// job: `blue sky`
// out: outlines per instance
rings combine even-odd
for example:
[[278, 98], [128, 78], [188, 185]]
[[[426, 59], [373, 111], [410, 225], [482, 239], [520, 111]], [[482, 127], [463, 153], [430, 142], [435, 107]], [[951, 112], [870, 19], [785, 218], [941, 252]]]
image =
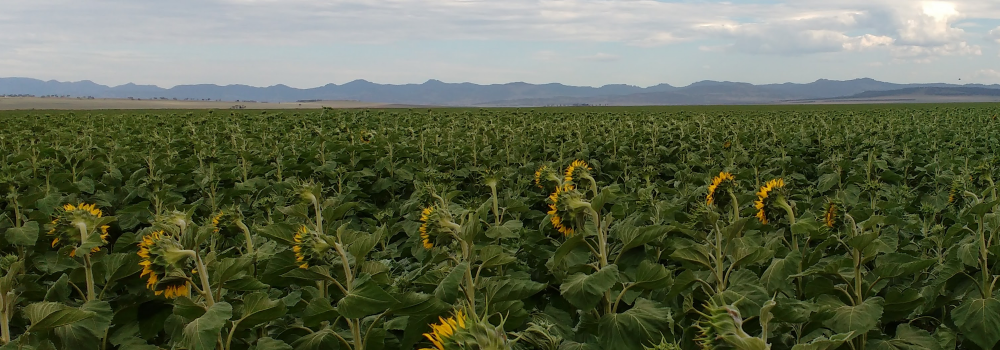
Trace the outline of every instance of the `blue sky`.
[[682, 86], [701, 80], [722, 80], [758, 83], [809, 82], [821, 78], [841, 80], [866, 77], [893, 82], [957, 82], [1000, 83], [1000, 0], [920, 1], [906, 0], [676, 1], [630, 0], [319, 0], [5, 0], [0, 11], [0, 75], [67, 81], [90, 80], [111, 86], [130, 82], [165, 86], [200, 83], [306, 87], [363, 79], [380, 83], [420, 83], [432, 78], [447, 82], [500, 83], [516, 81], [597, 86], [608, 84], [653, 85], [661, 83]]

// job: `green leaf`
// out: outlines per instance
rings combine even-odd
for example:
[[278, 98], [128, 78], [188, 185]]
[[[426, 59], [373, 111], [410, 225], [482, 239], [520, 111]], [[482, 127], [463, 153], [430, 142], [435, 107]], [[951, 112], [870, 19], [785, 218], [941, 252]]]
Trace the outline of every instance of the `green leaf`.
[[248, 274], [253, 260], [245, 256], [240, 258], [229, 258], [223, 259], [213, 266], [214, 273], [211, 280], [213, 285], [217, 286], [231, 280]]
[[204, 315], [192, 321], [184, 327], [181, 344], [193, 350], [211, 350], [215, 349], [216, 342], [221, 333], [222, 328], [232, 316], [232, 306], [225, 302], [217, 302], [209, 308]]
[[337, 311], [343, 316], [347, 318], [362, 318], [366, 316], [379, 313], [391, 308], [397, 301], [368, 277], [362, 277], [354, 281], [354, 286], [347, 295], [342, 298], [337, 304]]
[[276, 301], [270, 300], [265, 292], [255, 292], [243, 296], [243, 305], [240, 316], [238, 329], [251, 328], [260, 324], [277, 319], [285, 315], [286, 310], [285, 306], [280, 300]]
[[792, 283], [795, 280], [788, 277], [797, 273], [800, 264], [802, 260], [800, 251], [793, 251], [783, 258], [774, 258], [769, 266], [763, 273], [760, 278], [760, 282], [766, 289], [768, 293], [772, 295], [778, 291], [793, 291]]
[[250, 348], [252, 350], [293, 350], [292, 346], [280, 340], [275, 339], [268, 337], [265, 337], [258, 339], [256, 345]]
[[319, 325], [323, 321], [328, 321], [336, 318], [339, 314], [335, 308], [331, 304], [329, 300], [325, 298], [316, 298], [307, 305], [302, 315], [302, 319], [304, 324], [309, 327], [314, 327]]
[[69, 279], [68, 275], [64, 274], [47, 290], [44, 301], [57, 302], [64, 302], [68, 300], [71, 290], [68, 283]]
[[464, 277], [470, 266], [467, 262], [462, 262], [456, 266], [451, 270], [434, 290], [434, 295], [438, 298], [447, 303], [453, 303], [461, 294], [460, 287]]
[[292, 344], [293, 350], [336, 350], [340, 348], [341, 343], [331, 329], [326, 329], [301, 337]]
[[[601, 317], [598, 325], [599, 341], [603, 349], [613, 349], [642, 350], [645, 345], [655, 345], [666, 336], [672, 337], [670, 330], [672, 326], [672, 313], [669, 308], [660, 306], [653, 302], [639, 297], [632, 308], [622, 313], [612, 314], [607, 314]], [[667, 331], [667, 335], [660, 332]]]
[[867, 344], [867, 349], [880, 350], [941, 350], [940, 346], [934, 338], [926, 331], [912, 326], [908, 324], [900, 324], [896, 330], [896, 335], [894, 339], [887, 340], [881, 339], [872, 339]]
[[711, 254], [708, 250], [707, 246], [700, 244], [696, 244], [692, 242], [688, 242], [686, 246], [676, 249], [671, 255], [672, 258], [682, 260], [701, 265], [707, 268], [713, 268], [710, 259]]
[[672, 283], [673, 277], [671, 273], [661, 264], [645, 260], [638, 265], [635, 274], [635, 287], [650, 290], [668, 289]]
[[109, 303], [104, 301], [89, 301], [82, 306], [81, 310], [93, 313], [94, 317], [88, 318], [74, 323], [61, 326], [54, 329], [57, 340], [56, 344], [62, 349], [96, 349], [100, 348], [101, 340], [105, 335], [110, 326], [113, 312]]
[[623, 253], [631, 249], [636, 248], [657, 240], [665, 236], [675, 229], [671, 226], [649, 226], [637, 227], [629, 225], [623, 225], [623, 227], [614, 232], [618, 238], [624, 245], [621, 251]]
[[504, 239], [519, 238], [518, 232], [523, 228], [523, 223], [518, 220], [510, 220], [500, 225], [492, 225], [485, 233], [486, 236], [492, 239]]
[[890, 253], [881, 255], [877, 259], [878, 265], [874, 271], [878, 276], [884, 279], [910, 275], [924, 270], [934, 265], [937, 261], [933, 259], [918, 259], [907, 254], [899, 253]]
[[139, 272], [142, 270], [142, 266], [139, 265], [140, 259], [139, 255], [128, 253], [116, 253], [105, 256], [102, 260], [105, 267], [105, 279], [106, 283], [109, 283], [123, 279]]
[[504, 251], [504, 248], [498, 245], [490, 245], [480, 248], [477, 257], [481, 263], [481, 268], [487, 269], [512, 263], [518, 260]]
[[820, 176], [818, 182], [817, 188], [818, 192], [825, 192], [832, 188], [840, 183], [840, 173], [832, 173], [830, 174], [825, 174]]
[[961, 334], [980, 347], [984, 349], [992, 349], [1000, 340], [1000, 300], [993, 298], [986, 299], [982, 298], [969, 298], [964, 301], [956, 308], [952, 311], [952, 318]]
[[875, 328], [882, 314], [884, 301], [879, 296], [865, 300], [861, 305], [854, 306], [850, 306], [832, 298], [830, 304], [834, 306], [831, 309], [832, 314], [830, 318], [824, 321], [824, 325], [838, 333], [846, 333], [853, 332], [857, 334], [863, 334]]
[[31, 332], [41, 332], [96, 316], [93, 312], [86, 311], [79, 309], [69, 307], [59, 303], [51, 302], [40, 302], [28, 305], [24, 309], [24, 313], [28, 318], [31, 324], [26, 331]]
[[579, 309], [586, 310], [594, 309], [606, 291], [613, 287], [618, 280], [618, 266], [611, 264], [597, 272], [590, 275], [579, 273], [569, 276], [566, 280], [560, 287], [560, 292], [564, 298]]
[[800, 343], [792, 347], [792, 350], [834, 350], [839, 348], [844, 343], [856, 337], [854, 332], [848, 332], [850, 333], [832, 335], [828, 338], [823, 336], [813, 339], [807, 343]]
[[186, 296], [182, 296], [175, 299], [173, 305], [173, 314], [181, 316], [188, 319], [195, 319], [204, 315], [207, 309], [203, 306], [194, 302], [193, 300]]
[[26, 246], [34, 246], [38, 238], [39, 228], [38, 222], [30, 221], [25, 223], [20, 227], [7, 229], [5, 235], [5, 239], [11, 244]]

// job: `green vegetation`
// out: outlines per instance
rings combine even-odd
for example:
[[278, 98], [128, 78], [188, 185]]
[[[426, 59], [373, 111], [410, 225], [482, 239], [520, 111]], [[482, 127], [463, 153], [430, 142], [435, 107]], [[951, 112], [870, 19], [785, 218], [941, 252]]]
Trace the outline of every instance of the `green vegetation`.
[[1000, 159], [1000, 107], [993, 105], [912, 105], [904, 106], [833, 106], [273, 111], [2, 112], [0, 120], [0, 337], [1, 349], [281, 349], [797, 349], [996, 349], [1000, 340], [1000, 198], [995, 181]]

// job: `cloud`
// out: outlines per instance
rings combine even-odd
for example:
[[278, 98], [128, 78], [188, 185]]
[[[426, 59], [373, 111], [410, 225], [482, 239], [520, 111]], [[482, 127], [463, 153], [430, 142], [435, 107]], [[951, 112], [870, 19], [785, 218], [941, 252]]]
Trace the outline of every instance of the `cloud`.
[[1000, 44], [1000, 27], [998, 27], [988, 32], [988, 37], [997, 43]]
[[987, 78], [1000, 79], [1000, 71], [992, 69], [984, 69], [977, 71], [974, 75], [975, 77], [980, 78]]
[[604, 62], [614, 62], [620, 60], [621, 58], [620, 56], [601, 52], [593, 55], [585, 56], [581, 57], [582, 59], [587, 61]]

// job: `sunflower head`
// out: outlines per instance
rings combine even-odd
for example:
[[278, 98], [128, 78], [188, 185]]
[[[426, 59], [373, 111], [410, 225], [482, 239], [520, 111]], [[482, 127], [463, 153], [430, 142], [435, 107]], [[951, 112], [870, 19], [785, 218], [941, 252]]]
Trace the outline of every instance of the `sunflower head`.
[[826, 207], [824, 213], [824, 225], [829, 228], [833, 229], [839, 227], [843, 222], [843, 209], [841, 205], [835, 201], [827, 201]]
[[360, 141], [366, 144], [368, 144], [372, 142], [375, 136], [373, 132], [369, 131], [364, 131], [360, 133], [359, 137]]
[[210, 222], [210, 227], [212, 227], [213, 233], [219, 233], [221, 229], [220, 225], [222, 222], [222, 220], [226, 214], [225, 211], [219, 211], [219, 212], [212, 216], [212, 218]]
[[765, 225], [772, 221], [776, 220], [780, 214], [778, 210], [788, 206], [785, 197], [786, 192], [785, 181], [781, 178], [773, 179], [764, 184], [757, 193], [757, 199], [755, 202], [755, 208], [757, 212], [756, 216], [761, 223]]
[[57, 214], [49, 224], [48, 236], [52, 239], [50, 247], [69, 246], [77, 249], [70, 251], [70, 256], [76, 256], [77, 250], [81, 248], [85, 251], [94, 252], [100, 251], [100, 247], [108, 243], [110, 223], [114, 221], [114, 217], [105, 217], [103, 212], [94, 205], [81, 203], [77, 205], [67, 204], [58, 209]]
[[174, 298], [188, 295], [190, 279], [185, 272], [190, 270], [191, 252], [183, 250], [181, 244], [171, 235], [162, 231], [155, 231], [143, 237], [139, 243], [139, 250], [137, 254], [141, 260], [139, 264], [143, 268], [140, 277], [146, 279], [146, 287], [157, 295], [163, 295], [168, 298]]
[[155, 219], [155, 226], [166, 231], [177, 234], [182, 234], [187, 232], [188, 228], [192, 226], [193, 220], [191, 214], [184, 212], [175, 210], [159, 215]]
[[542, 165], [534, 172], [534, 183], [539, 189], [548, 190], [556, 186], [559, 186], [563, 179], [557, 170], [548, 165]]
[[708, 193], [706, 197], [706, 204], [710, 206], [714, 205], [719, 207], [726, 205], [730, 199], [727, 192], [734, 190], [737, 184], [734, 175], [728, 172], [720, 172], [718, 176], [713, 177], [712, 181], [708, 189]]
[[326, 242], [322, 240], [311, 230], [307, 226], [302, 225], [293, 237], [293, 243], [292, 250], [295, 255], [298, 267], [302, 269], [309, 269], [309, 263], [319, 261], [320, 259], [330, 247]]
[[419, 229], [420, 237], [424, 248], [428, 250], [434, 248], [434, 243], [432, 237], [439, 227], [439, 218], [440, 212], [434, 206], [430, 206], [422, 210], [420, 220], [422, 224]]
[[960, 207], [964, 204], [965, 200], [966, 182], [963, 178], [957, 177], [952, 183], [949, 189], [948, 204], [956, 207]]
[[548, 197], [550, 222], [555, 229], [567, 237], [574, 235], [577, 228], [582, 226], [587, 214], [585, 210], [589, 207], [590, 203], [585, 200], [584, 194], [577, 190], [574, 185], [567, 183], [560, 186], [556, 187], [555, 191]]
[[580, 160], [575, 160], [565, 169], [563, 183], [574, 183], [574, 179], [592, 179], [592, 178], [589, 172], [593, 169], [584, 161]]
[[724, 150], [725, 149], [729, 149], [731, 146], [732, 145], [730, 141], [725, 141], [723, 145]]
[[439, 323], [431, 324], [431, 332], [422, 334], [435, 347], [420, 349], [423, 350], [442, 350], [446, 349], [446, 344], [452, 343], [456, 334], [467, 329], [470, 324], [469, 319], [462, 310], [458, 310], [451, 317], [447, 318], [439, 317]]

